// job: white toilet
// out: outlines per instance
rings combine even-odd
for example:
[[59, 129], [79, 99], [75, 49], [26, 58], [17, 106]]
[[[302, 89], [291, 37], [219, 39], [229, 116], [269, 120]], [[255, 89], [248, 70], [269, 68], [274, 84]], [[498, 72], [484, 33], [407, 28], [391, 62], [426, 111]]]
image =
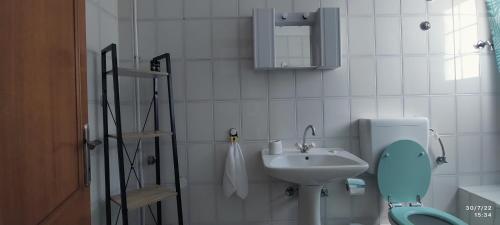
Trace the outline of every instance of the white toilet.
[[423, 207], [421, 200], [425, 195], [429, 187], [431, 176], [431, 166], [427, 148], [428, 144], [428, 132], [429, 128], [427, 118], [414, 118], [410, 119], [361, 119], [359, 127], [360, 135], [361, 157], [369, 163], [370, 167], [367, 172], [377, 175], [377, 179], [380, 192], [384, 200], [388, 202], [389, 206], [389, 219], [392, 225], [467, 225], [467, 224], [451, 214], [435, 209], [427, 207]]

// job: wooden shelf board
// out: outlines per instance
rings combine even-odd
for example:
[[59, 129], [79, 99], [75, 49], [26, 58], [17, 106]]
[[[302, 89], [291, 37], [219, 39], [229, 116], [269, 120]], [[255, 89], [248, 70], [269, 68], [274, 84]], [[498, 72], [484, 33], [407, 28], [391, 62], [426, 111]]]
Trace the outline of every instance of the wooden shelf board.
[[[147, 131], [145, 132], [130, 132], [122, 133], [122, 138], [125, 139], [130, 139], [147, 138], [151, 138], [170, 135], [172, 134], [170, 132], [160, 131]], [[110, 134], [109, 137], [113, 138], [117, 138], [117, 135], [115, 134]]]
[[[159, 72], [143, 70], [137, 70], [130, 68], [123, 68], [119, 67], [118, 70], [118, 76], [134, 77], [145, 78], [160, 78], [168, 76], [168, 73], [164, 72]], [[107, 74], [112, 74], [112, 70], [108, 71], [107, 70]]]
[[[127, 192], [127, 209], [134, 209], [146, 206], [157, 202], [163, 199], [175, 196], [177, 195], [177, 193], [165, 187], [162, 187], [158, 185], [153, 185], [155, 186], [150, 186], [135, 190]], [[112, 201], [121, 206], [121, 197], [119, 194], [111, 197]]]

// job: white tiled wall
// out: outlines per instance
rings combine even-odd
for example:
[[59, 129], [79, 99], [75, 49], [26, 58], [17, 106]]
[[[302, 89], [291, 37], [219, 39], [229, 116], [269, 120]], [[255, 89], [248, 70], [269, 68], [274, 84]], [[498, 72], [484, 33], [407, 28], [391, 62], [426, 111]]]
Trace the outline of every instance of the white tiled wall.
[[[361, 118], [426, 116], [430, 118], [431, 126], [441, 133], [446, 146], [450, 163], [435, 169], [431, 187], [424, 201], [426, 205], [457, 213], [457, 185], [462, 184], [483, 184], [500, 183], [500, 152], [497, 147], [500, 127], [499, 103], [500, 80], [496, 71], [492, 54], [485, 50], [475, 50], [471, 46], [479, 40], [489, 38], [483, 0], [286, 0], [139, 0], [139, 49], [145, 67], [150, 56], [171, 52], [173, 58], [176, 122], [181, 149], [182, 176], [188, 177], [188, 186], [183, 189], [186, 224], [297, 224], [297, 200], [286, 197], [283, 192], [288, 184], [269, 177], [263, 173], [258, 153], [270, 139], [282, 138], [287, 146], [292, 146], [300, 137], [306, 124], [313, 124], [318, 130], [318, 136], [310, 139], [321, 146], [344, 148], [359, 155], [359, 140], [356, 120]], [[318, 6], [341, 7], [342, 67], [331, 71], [281, 71], [265, 72], [253, 70], [251, 9], [258, 7], [273, 7], [280, 11], [314, 11]], [[322, 199], [324, 224], [347, 224], [352, 221], [367, 224], [387, 223], [385, 204], [380, 202], [375, 176], [363, 176], [369, 183], [368, 193], [362, 196], [350, 197], [343, 190], [341, 182], [329, 183], [330, 197]], [[244, 201], [233, 198], [227, 199], [221, 195], [221, 178], [227, 144], [225, 140], [227, 132], [232, 126], [239, 130], [250, 179], [249, 197]], [[119, 31], [121, 64], [131, 64], [130, 10], [128, 1], [122, 0], [119, 4]], [[168, 224], [176, 224], [174, 202], [169, 202], [165, 213]], [[433, 27], [428, 31], [420, 31], [419, 24], [428, 19]], [[434, 155], [440, 155], [439, 145], [433, 140], [431, 147]], [[171, 167], [165, 178], [171, 182]], [[146, 178], [151, 170], [146, 167], [144, 172]], [[170, 159], [167, 150], [164, 162]], [[163, 108], [168, 106], [163, 98]]]
[[[86, 0], [86, 31], [87, 53], [87, 74], [88, 96], [88, 122], [92, 139], [102, 139], [102, 109], [100, 104], [101, 88], [101, 64], [100, 49], [105, 47], [109, 44], [118, 42], [118, 12], [116, 0]], [[91, 163], [92, 181], [90, 189], [91, 191], [91, 210], [92, 224], [97, 225], [105, 224], [105, 209], [104, 164], [104, 157], [101, 145], [96, 150], [91, 152]], [[123, 118], [127, 121], [134, 118], [133, 108], [129, 105], [124, 108]], [[114, 184], [118, 182], [117, 170], [112, 170], [111, 177], [111, 182]], [[124, 80], [121, 84], [122, 89], [128, 89], [132, 87], [130, 81]], [[130, 92], [123, 93], [124, 99], [129, 99], [128, 103], [133, 96], [129, 94]], [[111, 151], [111, 159], [116, 158], [116, 151]], [[111, 167], [117, 168], [116, 160], [112, 160]], [[112, 190], [116, 191], [118, 186], [112, 184]], [[134, 123], [124, 125], [129, 129]], [[116, 214], [116, 207], [112, 211]], [[138, 214], [131, 214], [133, 218]]]

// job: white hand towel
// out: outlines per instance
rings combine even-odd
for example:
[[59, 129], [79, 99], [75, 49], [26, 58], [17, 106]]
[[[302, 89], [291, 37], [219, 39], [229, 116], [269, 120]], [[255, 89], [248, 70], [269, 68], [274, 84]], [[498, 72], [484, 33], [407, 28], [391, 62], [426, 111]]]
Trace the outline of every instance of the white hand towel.
[[225, 167], [223, 179], [223, 190], [226, 197], [230, 197], [235, 192], [241, 199], [245, 199], [248, 193], [248, 180], [246, 171], [246, 167], [244, 159], [241, 148], [239, 144], [235, 142], [232, 142], [226, 157]]

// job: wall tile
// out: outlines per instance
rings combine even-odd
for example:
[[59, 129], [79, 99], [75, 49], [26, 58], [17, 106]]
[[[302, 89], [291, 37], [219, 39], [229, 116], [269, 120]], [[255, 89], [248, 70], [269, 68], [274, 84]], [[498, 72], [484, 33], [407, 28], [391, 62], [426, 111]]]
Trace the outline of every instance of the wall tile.
[[[482, 56], [476, 55], [468, 55], [455, 58], [456, 72], [456, 86], [457, 93], [480, 93], [480, 74], [486, 75], [484, 76], [489, 78], [492, 74], [496, 74], [496, 72], [491, 73], [491, 75], [489, 71], [482, 72], [480, 66], [480, 61]], [[488, 90], [490, 87], [495, 86], [496, 77], [490, 83], [482, 85], [483, 90]], [[488, 81], [488, 78], [484, 79]]]
[[215, 17], [234, 17], [238, 16], [238, 0], [213, 0], [212, 3], [212, 16]]
[[211, 185], [192, 185], [189, 190], [190, 198], [190, 209], [189, 214], [191, 223], [205, 223], [214, 222], [216, 218], [216, 201], [215, 199], [216, 195], [216, 191], [215, 186]]
[[375, 13], [378, 14], [400, 14], [401, 6], [401, 1], [399, 0], [375, 0]]
[[186, 64], [186, 70], [187, 96], [187, 100], [207, 100], [212, 98], [212, 65], [210, 61], [187, 61]]
[[253, 29], [252, 20], [250, 19], [244, 18], [246, 19], [240, 19], [239, 24], [239, 53], [240, 57], [252, 57], [254, 49], [253, 48]]
[[403, 57], [403, 67], [404, 89], [404, 94], [429, 94], [429, 82], [428, 65], [426, 57]]
[[[403, 54], [426, 54], [428, 49], [427, 32], [420, 30], [420, 23], [427, 20], [422, 16], [416, 16], [414, 17], [403, 17], [402, 22]], [[418, 2], [425, 2], [423, 1], [419, 1], [407, 0], [405, 1]]]
[[154, 15], [155, 9], [155, 1], [153, 0], [145, 0], [141, 1], [138, 1], [137, 4], [137, 15], [138, 19], [151, 19], [155, 17], [155, 13]]
[[183, 45], [184, 41], [183, 32], [183, 25], [182, 21], [159, 21], [158, 24], [158, 46], [157, 53], [161, 54], [169, 52], [172, 58], [181, 58], [184, 56]]
[[472, 1], [468, 0], [470, 1], [462, 1], [460, 2], [464, 2], [469, 4], [464, 4], [464, 9], [475, 10], [470, 12], [472, 14], [477, 13], [477, 15], [486, 15], [487, 11], [485, 2], [481, 0]]
[[293, 0], [294, 13], [295, 12], [315, 12], [320, 6], [320, 0]]
[[[118, 18], [120, 19], [129, 18], [129, 20], [132, 16], [132, 1], [130, 0], [121, 0], [118, 5], [117, 3], [118, 14]], [[91, 1], [87, 1], [86, 3], [95, 2], [95, 0], [89, 0]], [[89, 5], [88, 3], [87, 5]], [[87, 18], [88, 20], [88, 17]]]
[[375, 63], [374, 58], [370, 57], [351, 57], [349, 62], [350, 66], [349, 70], [350, 72], [351, 94], [357, 96], [361, 96], [376, 95], [376, 71], [375, 67], [376, 67]]
[[187, 20], [185, 23], [185, 45], [186, 57], [193, 59], [203, 58], [207, 58], [211, 57], [212, 52], [211, 41], [211, 26], [210, 21], [206, 20]]
[[243, 201], [237, 196], [233, 194], [230, 198], [226, 197], [222, 189], [218, 188], [217, 199], [217, 221], [224, 222], [233, 222], [242, 221], [243, 217]]
[[240, 61], [241, 78], [242, 90], [242, 98], [252, 99], [259, 98], [266, 98], [267, 96], [268, 89], [267, 85], [268, 81], [268, 76], [266, 72], [260, 71], [255, 71], [253, 68], [253, 62], [249, 60]]
[[187, 103], [187, 123], [188, 141], [208, 141], [213, 139], [213, 112], [211, 103]]
[[[118, 45], [119, 59], [120, 61], [124, 60], [128, 60], [132, 61], [133, 59], [133, 46], [132, 27], [131, 22], [127, 21], [121, 21], [118, 25], [118, 29], [119, 33], [118, 35], [120, 44]], [[88, 30], [87, 28], [87, 37], [88, 36], [89, 28]], [[87, 38], [87, 42], [92, 42], [88, 40], [89, 36]], [[93, 47], [94, 46], [89, 46], [88, 49]], [[92, 45], [91, 43], [88, 44]], [[95, 37], [98, 38], [100, 37]], [[96, 50], [98, 49], [97, 47]]]
[[486, 173], [481, 176], [481, 185], [491, 185], [500, 183], [500, 175], [497, 173]]
[[323, 71], [323, 90], [325, 96], [349, 96], [349, 65], [348, 61], [346, 57], [341, 59], [341, 67], [334, 70], [327, 70]]
[[257, 221], [255, 222], [266, 221], [271, 218], [270, 195], [270, 188], [268, 184], [249, 184], [249, 191], [248, 196], [244, 202], [245, 220], [248, 221]]
[[118, 12], [117, 3], [115, 0], [100, 0], [99, 3], [102, 9], [106, 11], [106, 12], [111, 14], [112, 16], [116, 17], [118, 16]]
[[271, 186], [272, 186], [271, 193], [271, 204], [272, 220], [296, 220], [297, 218], [298, 203], [297, 198], [290, 198], [286, 196], [284, 190], [291, 184], [278, 182], [273, 182]]
[[459, 178], [459, 186], [476, 186], [481, 184], [481, 177], [471, 174], [473, 175], [460, 175]]
[[453, 11], [453, 0], [444, 0], [442, 1], [428, 2], [428, 13], [430, 14], [434, 14], [443, 15], [443, 14], [447, 15], [451, 15]]
[[295, 76], [293, 72], [289, 71], [276, 71], [269, 75], [269, 94], [271, 98], [290, 98], [295, 96]]
[[348, 12], [350, 16], [353, 15], [373, 15], [374, 11], [374, 7], [373, 0], [349, 0], [348, 3]]
[[342, 16], [346, 16], [347, 12], [347, 0], [321, 0], [320, 3], [321, 3], [321, 7], [332, 7], [339, 8], [340, 10], [340, 15]]
[[454, 54], [454, 35], [453, 28], [454, 30], [453, 18], [450, 16], [432, 16], [428, 18], [431, 24], [432, 28], [428, 31], [429, 35], [429, 53], [434, 54]]
[[346, 55], [349, 51], [349, 40], [348, 36], [349, 34], [348, 27], [348, 23], [346, 17], [341, 17], [340, 20], [340, 27], [341, 35], [340, 33], [341, 43], [341, 53], [342, 55]]
[[[357, 218], [364, 218], [368, 220], [362, 224], [376, 224], [376, 220], [371, 218], [377, 218], [379, 213], [379, 207], [374, 205], [373, 203], [378, 201], [380, 193], [377, 190], [379, 189], [375, 188], [368, 188], [364, 195], [360, 195], [358, 196], [352, 197], [351, 206], [351, 212], [352, 217]], [[366, 176], [361, 178], [367, 182], [367, 184], [372, 187], [375, 187], [377, 184], [374, 176], [370, 177]], [[372, 204], [366, 204], [366, 202], [372, 202]]]
[[240, 85], [239, 66], [239, 62], [236, 60], [218, 60], [213, 63], [214, 71], [213, 79], [214, 87], [214, 98], [217, 100], [236, 99], [240, 99]]
[[446, 155], [448, 163], [440, 165], [436, 165], [438, 164], [433, 160], [442, 155], [442, 150], [438, 140], [430, 136], [429, 143], [430, 141], [429, 149], [429, 153], [433, 167], [433, 175], [442, 175], [446, 174], [449, 175], [453, 175], [457, 174], [457, 165], [461, 165], [458, 162], [459, 154], [457, 148], [457, 138], [454, 136], [441, 136], [442, 142], [445, 147]]
[[235, 128], [240, 131], [240, 120], [241, 122], [240, 113], [240, 107], [239, 103], [231, 102], [214, 102], [214, 129], [215, 139], [220, 141], [224, 141], [228, 140], [228, 132], [230, 128]]
[[247, 140], [266, 139], [268, 138], [269, 131], [268, 128], [268, 107], [266, 101], [247, 101], [243, 103], [242, 122], [242, 138]]
[[188, 144], [188, 154], [189, 176], [189, 182], [194, 185], [194, 184], [205, 183], [213, 183], [215, 178], [214, 174], [215, 168], [214, 169], [215, 161], [215, 156], [213, 146], [212, 144]]
[[375, 36], [374, 25], [374, 19], [371, 17], [349, 17], [349, 50], [351, 54], [360, 55], [370, 55], [374, 54], [375, 50], [375, 41], [374, 34]]
[[175, 106], [175, 119], [177, 135], [177, 139], [180, 141], [186, 141], [187, 139], [187, 124], [186, 120], [187, 116], [187, 105], [184, 103], [176, 103]]
[[184, 18], [183, 17], [183, 0], [157, 0], [156, 3], [157, 7], [156, 8], [156, 16], [159, 18], [180, 19]]
[[314, 138], [318, 138], [323, 136], [323, 105], [321, 100], [314, 100], [297, 100], [297, 134], [301, 135], [304, 131], [305, 128], [309, 125], [313, 125], [316, 130], [316, 136], [314, 137], [308, 136]]
[[478, 30], [477, 17], [472, 15], [462, 15], [454, 17], [455, 41], [455, 52], [463, 54], [472, 53], [476, 53], [480, 51], [469, 44], [477, 42], [478, 38]]
[[454, 58], [451, 56], [433, 56], [429, 58], [429, 64], [430, 86], [430, 90], [431, 94], [449, 94], [455, 92], [455, 71]]
[[[492, 35], [490, 31], [489, 23], [488, 21], [488, 17], [486, 16], [478, 16], [477, 18], [478, 34], [478, 38], [481, 40], [490, 40]], [[488, 50], [484, 49], [480, 51], [483, 52], [488, 52]]]
[[456, 208], [457, 208], [456, 204], [457, 188], [457, 176], [439, 176], [434, 178], [433, 185], [433, 189], [434, 195], [433, 204], [435, 208], [451, 213], [456, 213]]
[[500, 88], [500, 77], [497, 72], [495, 60], [494, 56], [490, 54], [491, 55], [481, 55], [480, 58], [480, 69], [481, 87], [481, 91], [485, 93], [492, 93], [497, 92]]
[[426, 2], [424, 1], [406, 0], [401, 0], [402, 13], [405, 14], [425, 14], [426, 12]]
[[230, 142], [225, 141], [227, 142], [217, 143], [215, 145], [215, 184], [220, 185], [222, 185], [225, 167], [225, 163], [230, 144]]
[[404, 116], [407, 117], [425, 117], [429, 118], [429, 110], [430, 108], [429, 97], [423, 96], [408, 96], [404, 98], [405, 105], [404, 103]]
[[239, 16], [242, 17], [251, 17], [254, 8], [265, 8], [266, 4], [266, 1], [264, 0], [239, 0]]
[[212, 30], [213, 34], [213, 57], [238, 57], [238, 48], [239, 42], [238, 37], [239, 21], [235, 19], [229, 20], [213, 20], [213, 26]]
[[358, 136], [358, 120], [361, 119], [370, 119], [377, 118], [377, 114], [376, 99], [372, 98], [354, 98], [352, 99], [351, 100], [351, 129], [352, 135], [357, 136]]
[[457, 124], [458, 132], [462, 133], [469, 132], [481, 132], [481, 105], [480, 96], [457, 96]]
[[[88, 96], [87, 96], [89, 103], [96, 103], [100, 101], [101, 97], [102, 86], [101, 85], [101, 79], [100, 66], [98, 70], [98, 53], [96, 52], [87, 51], [87, 92]], [[92, 108], [89, 107], [89, 117], [91, 113]], [[100, 109], [103, 106], [99, 106]], [[89, 121], [91, 121], [90, 118]]]
[[292, 100], [272, 100], [269, 105], [270, 109], [270, 139], [281, 139], [294, 138], [297, 136], [296, 129], [296, 117], [295, 102]]
[[481, 127], [483, 132], [495, 132], [500, 130], [500, 120], [498, 117], [498, 112], [500, 112], [500, 101], [497, 97], [489, 95], [485, 95], [481, 97], [481, 118], [482, 122], [481, 123]]
[[99, 18], [99, 9], [96, 5], [91, 3], [88, 3], [84, 6], [86, 6], [85, 10], [86, 16], [86, 34], [87, 50], [91, 50], [98, 51], [100, 48], [100, 44], [99, 40], [100, 36], [99, 23], [100, 23]]
[[431, 97], [431, 112], [430, 116], [431, 122], [431, 127], [434, 128], [438, 132], [442, 134], [448, 134], [455, 133], [456, 129], [456, 125], [455, 123], [456, 119], [455, 102], [455, 96], [445, 96], [439, 97]]
[[376, 25], [376, 51], [377, 55], [397, 55], [401, 54], [401, 22], [399, 17], [378, 17], [375, 19]]
[[327, 197], [326, 202], [326, 218], [343, 218], [351, 215], [351, 196], [345, 190], [345, 185], [344, 181], [336, 181], [327, 185], [328, 191], [332, 194]]
[[401, 57], [377, 57], [377, 95], [400, 95], [402, 92], [402, 74]]
[[139, 56], [143, 59], [147, 61], [148, 61], [157, 55], [156, 33], [155, 35], [156, 29], [156, 27], [154, 22], [148, 21], [141, 21], [143, 22], [138, 22], [138, 33], [139, 45], [144, 47], [139, 48]]
[[267, 0], [267, 8], [275, 8], [276, 10], [276, 12], [292, 12], [293, 10], [292, 8], [293, 0]]
[[378, 117], [381, 118], [398, 118], [403, 117], [403, 105], [402, 98], [400, 97], [379, 97], [378, 100]]
[[500, 169], [500, 164], [498, 163], [500, 160], [500, 152], [498, 149], [500, 138], [498, 135], [492, 134], [490, 135], [483, 135], [482, 140], [482, 171], [484, 172], [488, 172], [499, 171]]
[[211, 9], [210, 5], [210, 1], [202, 0], [184, 0], [184, 14], [186, 18], [198, 18], [202, 17], [205, 18], [210, 16], [210, 9]]
[[481, 172], [481, 163], [482, 158], [481, 143], [481, 137], [476, 135], [472, 136], [458, 136], [458, 150], [459, 168], [459, 172], [463, 173], [472, 172]]
[[325, 122], [324, 120], [325, 137], [335, 137], [340, 136], [344, 137], [349, 135], [350, 126], [350, 106], [348, 98], [329, 98], [325, 99], [324, 106], [324, 114]]
[[265, 142], [253, 142], [241, 143], [240, 147], [241, 146], [245, 160], [247, 173], [249, 181], [249, 183], [260, 183], [264, 182], [269, 181], [270, 178], [264, 170], [261, 157], [261, 151], [269, 146], [267, 141]]
[[322, 94], [322, 75], [320, 71], [299, 71], [301, 72], [297, 72], [296, 79], [296, 93], [297, 97], [320, 97]]

